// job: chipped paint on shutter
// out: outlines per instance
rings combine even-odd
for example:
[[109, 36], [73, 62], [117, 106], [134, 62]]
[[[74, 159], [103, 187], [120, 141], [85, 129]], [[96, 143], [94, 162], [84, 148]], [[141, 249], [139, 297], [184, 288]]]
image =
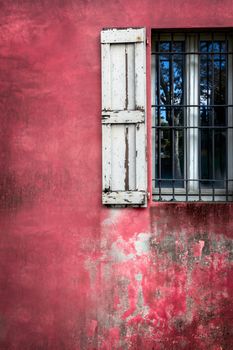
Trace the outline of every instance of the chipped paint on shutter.
[[146, 37], [144, 28], [132, 29], [106, 29], [101, 32], [102, 62], [102, 139], [103, 147], [102, 152], [103, 168], [103, 191], [102, 198], [103, 204], [112, 205], [125, 205], [146, 206], [147, 177], [146, 156], [146, 127], [145, 123], [146, 117], [146, 67], [145, 52], [146, 48], [145, 43]]

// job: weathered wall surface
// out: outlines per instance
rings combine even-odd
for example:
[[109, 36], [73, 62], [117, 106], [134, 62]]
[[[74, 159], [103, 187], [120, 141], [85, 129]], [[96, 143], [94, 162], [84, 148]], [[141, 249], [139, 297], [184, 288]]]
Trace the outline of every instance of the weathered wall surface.
[[[149, 34], [150, 28], [199, 27], [233, 27], [233, 5], [231, 0], [168, 0], [90, 1], [86, 0], [18, 1], [9, 0], [0, 2], [0, 146], [0, 225], [0, 349], [19, 350], [137, 349], [172, 350], [188, 349], [233, 350], [233, 289], [232, 270], [233, 248], [233, 206], [229, 204], [150, 204], [147, 209], [110, 209], [101, 207], [100, 49], [99, 36], [102, 27], [146, 26]], [[148, 108], [150, 104], [149, 83], [148, 78]]]

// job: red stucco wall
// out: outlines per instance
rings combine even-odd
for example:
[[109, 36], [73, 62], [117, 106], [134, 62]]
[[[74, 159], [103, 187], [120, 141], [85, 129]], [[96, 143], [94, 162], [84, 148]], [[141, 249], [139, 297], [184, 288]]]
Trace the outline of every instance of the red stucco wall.
[[[149, 36], [151, 28], [196, 27], [233, 27], [233, 4], [231, 0], [177, 0], [117, 1], [87, 0], [13, 1], [9, 0], [0, 2], [0, 168], [0, 345], [0, 349], [19, 350], [136, 349], [173, 350], [188, 349], [233, 350], [232, 262], [233, 258], [233, 206], [229, 204], [149, 204], [148, 209], [110, 209], [101, 207], [101, 139], [100, 116], [100, 58], [99, 35], [102, 27], [146, 26]], [[150, 103], [150, 81], [148, 73], [148, 107]], [[148, 45], [148, 72], [150, 60]], [[150, 158], [150, 136], [148, 141]]]

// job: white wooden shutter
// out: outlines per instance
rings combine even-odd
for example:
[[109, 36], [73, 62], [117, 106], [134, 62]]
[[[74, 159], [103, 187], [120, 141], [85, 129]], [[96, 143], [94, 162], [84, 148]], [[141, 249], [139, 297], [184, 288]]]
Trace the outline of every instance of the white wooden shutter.
[[144, 28], [130, 29], [106, 29], [101, 32], [102, 76], [102, 144], [103, 146], [102, 157], [103, 164], [102, 171], [103, 190], [102, 197], [103, 204], [112, 205], [134, 205], [146, 206], [147, 200], [147, 176], [146, 153], [146, 33]]

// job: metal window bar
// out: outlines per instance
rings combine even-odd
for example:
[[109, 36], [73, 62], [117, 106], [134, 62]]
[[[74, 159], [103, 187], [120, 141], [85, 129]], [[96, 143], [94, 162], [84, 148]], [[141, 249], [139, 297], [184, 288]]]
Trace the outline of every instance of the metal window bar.
[[[184, 142], [184, 148], [185, 150], [188, 146], [188, 131], [187, 126], [188, 128], [188, 122], [187, 118], [188, 118], [187, 112], [187, 108], [183, 105], [182, 108], [183, 112], [184, 124], [185, 129]], [[184, 182], [185, 190], [185, 200], [188, 201], [188, 184], [189, 186], [188, 179], [188, 155], [186, 150], [185, 155], [185, 171], [185, 178]], [[184, 91], [188, 90], [187, 89], [187, 81], [185, 78], [185, 69], [183, 69], [183, 78], [182, 78], [184, 86]], [[183, 94], [183, 100], [187, 105], [187, 98], [186, 94]], [[185, 46], [184, 46], [186, 49], [187, 37], [187, 33], [185, 33]], [[183, 59], [182, 61], [185, 68], [185, 58], [188, 57], [183, 55]]]
[[[188, 51], [184, 52], [179, 52], [180, 55], [195, 55], [199, 56], [204, 53], [201, 51], [191, 52], [193, 51]], [[151, 52], [152, 55], [156, 55], [163, 54], [165, 53], [162, 51], [154, 51], [156, 52]], [[170, 51], [166, 51], [166, 54], [172, 55], [176, 55], [178, 53]], [[225, 53], [223, 54], [225, 55], [232, 55], [233, 53], [233, 51], [229, 51]], [[216, 55], [216, 52], [208, 52], [208, 55]]]
[[[157, 102], [159, 106], [160, 104], [160, 55], [157, 55], [156, 63], [157, 71], [157, 90], [156, 88], [157, 96]], [[158, 134], [158, 170], [159, 178], [161, 178], [161, 156], [160, 158], [161, 150], [161, 133], [159, 129]], [[158, 107], [157, 116], [157, 122], [160, 127], [160, 110]], [[159, 179], [159, 200], [162, 200], [161, 193], [161, 182]], [[158, 48], [160, 45], [160, 33], [158, 36], [158, 44], [157, 42]], [[156, 173], [156, 168], [155, 170], [155, 175]], [[156, 165], [156, 162], [155, 163]]]
[[[215, 181], [214, 183], [215, 175], [215, 135], [213, 127], [211, 130], [212, 146], [212, 179], [213, 177], [212, 185], [213, 197], [213, 201], [215, 201]], [[214, 68], [215, 70], [214, 63], [215, 55], [211, 55], [211, 63], [212, 69], [211, 67], [212, 75], [212, 80], [211, 99], [213, 105], [215, 101], [215, 79]], [[214, 34], [212, 31], [211, 36], [211, 45], [213, 52], [214, 50]], [[215, 108], [211, 107], [211, 113], [212, 125], [214, 125], [214, 109]]]
[[[175, 174], [175, 142], [174, 123], [174, 108], [171, 108], [170, 111], [172, 126], [172, 130], [171, 128], [172, 134], [171, 133], [172, 147], [172, 179], [173, 177], [172, 184], [172, 196], [173, 202], [175, 199], [175, 184], [174, 180]], [[172, 105], [175, 100], [174, 99], [174, 77], [173, 73], [174, 65], [174, 55], [171, 55], [170, 58], [170, 75], [171, 79], [170, 98], [170, 102]], [[172, 32], [171, 39], [171, 51], [173, 51], [174, 45], [174, 35]]]
[[[226, 201], [228, 201], [228, 195], [229, 191], [228, 184], [228, 157], [226, 157]], [[226, 107], [224, 107], [225, 111], [226, 125], [230, 126], [229, 125], [228, 114], [228, 108]], [[228, 80], [225, 87], [225, 101], [229, 100], [228, 99]], [[225, 46], [227, 53], [228, 51], [228, 46], [227, 33], [225, 33], [225, 37], [224, 38], [225, 42]], [[226, 136], [226, 147], [228, 147], [228, 131], [227, 129]], [[228, 59], [226, 59], [226, 68], [226, 72], [229, 72], [228, 67]], [[226, 58], [226, 54], [225, 57]]]
[[[174, 33], [171, 33], [171, 38], [169, 41], [169, 50], [161, 51], [161, 44], [163, 42], [161, 33], [159, 33], [154, 47], [156, 51], [151, 52], [156, 55], [156, 104], [152, 104], [152, 108], [156, 108], [157, 121], [153, 124], [152, 128], [155, 129], [155, 144], [157, 161], [155, 163], [155, 176], [152, 180], [155, 186], [154, 197], [160, 201], [167, 200], [166, 197], [173, 201], [179, 200], [178, 196], [183, 200], [189, 201], [193, 197], [198, 197], [198, 200], [219, 201], [221, 196], [224, 201], [233, 201], [233, 191], [229, 189], [229, 183], [233, 184], [233, 179], [228, 177], [228, 130], [233, 129], [233, 126], [228, 125], [228, 110], [233, 107], [233, 104], [227, 104], [228, 100], [228, 55], [232, 55], [233, 52], [228, 51], [228, 36], [226, 32], [224, 35], [224, 40], [215, 39], [214, 33], [211, 33], [211, 40], [205, 40], [211, 44], [211, 50], [207, 47], [206, 53], [201, 50], [201, 33], [197, 33], [198, 43], [198, 51], [175, 51], [175, 44]], [[199, 81], [198, 88], [198, 104], [188, 104], [187, 101], [187, 74], [185, 62], [187, 55], [196, 55], [199, 57], [198, 62], [198, 77]], [[188, 130], [198, 129], [198, 179], [190, 178], [188, 172], [188, 164], [190, 161], [188, 153]], [[216, 152], [215, 145], [216, 132], [220, 132], [224, 133], [226, 139], [225, 144], [226, 159], [225, 170], [225, 178], [217, 179], [215, 172], [216, 163], [215, 156]], [[182, 82], [183, 86], [182, 97], [178, 105], [175, 104], [174, 82], [174, 58], [177, 54], [182, 57]], [[162, 145], [163, 133], [169, 130], [171, 158], [171, 172], [172, 176], [163, 176], [162, 163]], [[161, 95], [161, 63], [161, 56], [168, 56], [169, 68], [169, 102], [163, 103]], [[215, 75], [215, 63], [216, 55], [218, 55], [219, 75], [217, 82], [219, 84], [218, 88], [221, 94], [222, 80], [222, 61], [225, 60], [226, 67], [225, 90], [225, 98], [224, 103], [215, 103]], [[202, 158], [203, 146], [201, 142], [202, 136], [201, 132], [206, 130], [205, 135], [211, 135], [211, 152], [209, 147], [208, 149], [211, 167], [208, 170], [208, 176], [203, 178], [202, 171]], [[178, 138], [178, 134], [183, 135], [183, 176], [176, 176], [175, 169], [175, 163], [176, 159], [175, 154], [175, 132]], [[201, 104], [200, 79], [201, 74], [200, 61], [200, 57], [207, 57], [206, 77], [207, 83], [207, 97], [206, 104]], [[187, 111], [190, 107], [197, 108], [198, 112], [197, 114], [198, 122], [197, 126], [190, 126]], [[218, 107], [224, 111], [225, 125], [215, 125], [215, 114]], [[162, 111], [171, 116], [170, 126], [161, 124], [161, 115]], [[175, 112], [176, 108], [182, 110], [182, 115], [183, 121], [181, 125], [175, 122]], [[207, 125], [203, 125], [201, 119], [201, 111], [211, 116], [211, 124], [209, 119]], [[198, 183], [198, 191], [194, 192], [189, 192], [189, 182]], [[219, 53], [215, 49], [215, 42], [220, 40]], [[211, 61], [211, 72], [209, 75], [209, 56]], [[184, 183], [182, 188], [176, 187], [178, 183]], [[184, 42], [186, 44], [188, 35], [186, 32]], [[224, 189], [220, 186], [224, 182]], [[211, 95], [209, 100], [209, 89]], [[208, 188], [210, 184], [212, 189]]]

